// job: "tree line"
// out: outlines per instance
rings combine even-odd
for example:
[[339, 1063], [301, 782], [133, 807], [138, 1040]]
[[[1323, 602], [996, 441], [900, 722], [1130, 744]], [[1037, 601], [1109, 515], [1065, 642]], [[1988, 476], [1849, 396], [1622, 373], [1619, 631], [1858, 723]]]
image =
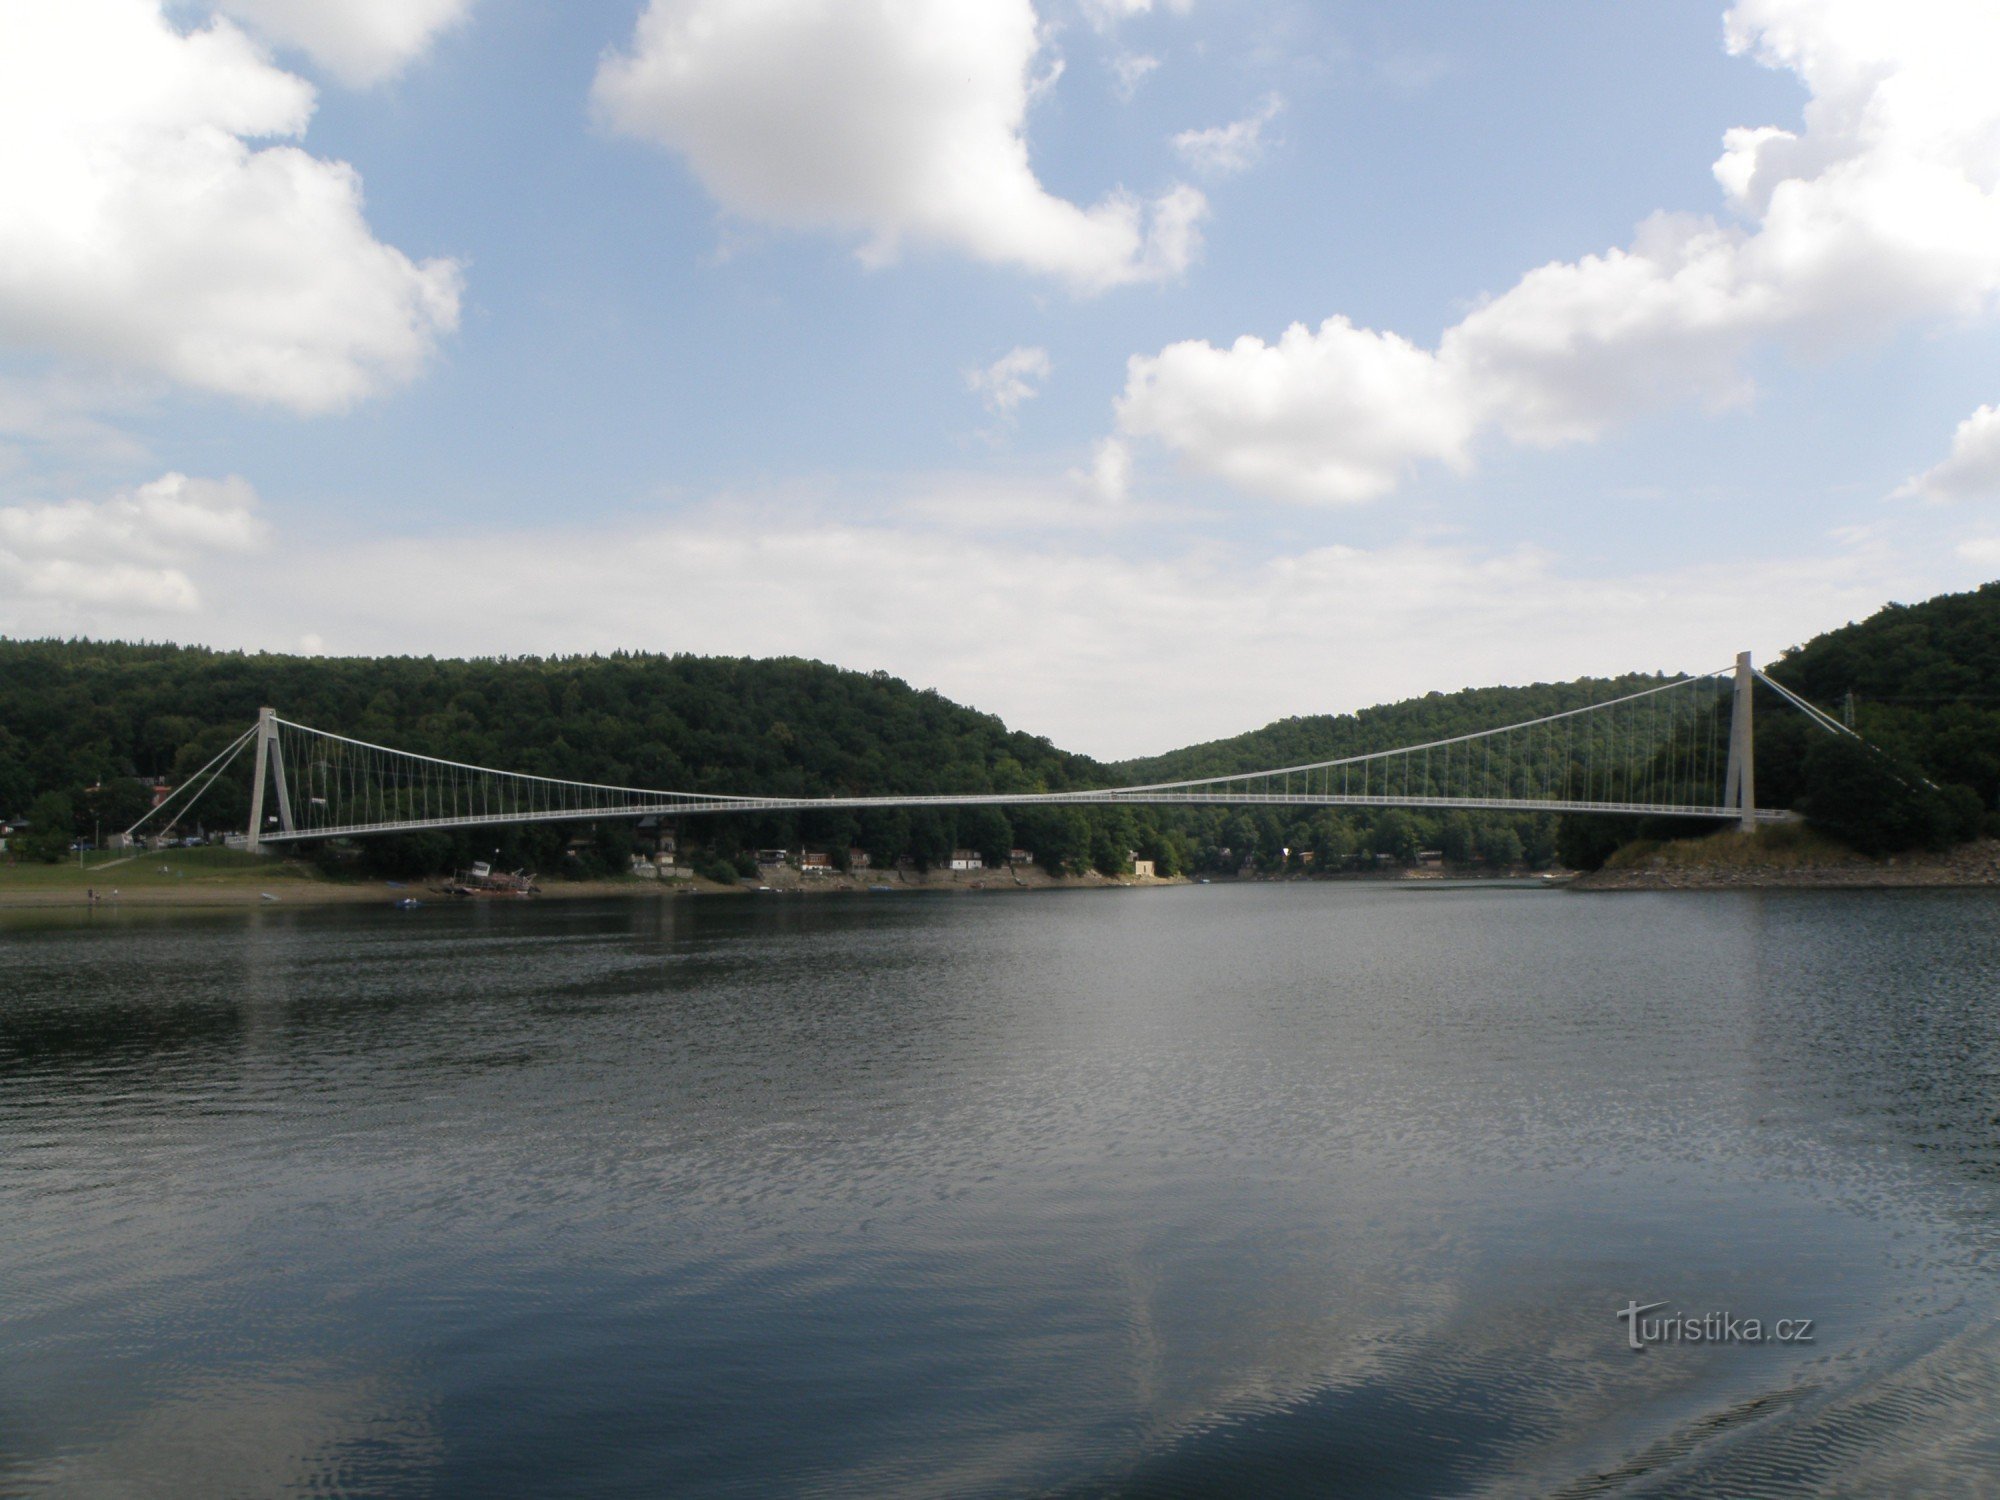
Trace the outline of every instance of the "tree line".
[[[1433, 740], [1565, 711], [1658, 684], [1645, 674], [1432, 694], [1351, 714], [1290, 717], [1246, 734], [1123, 763], [1100, 763], [885, 674], [847, 671], [814, 661], [654, 654], [469, 659], [307, 657], [152, 644], [0, 639], [0, 815], [29, 814], [31, 853], [59, 855], [72, 840], [116, 833], [150, 807], [153, 783], [181, 784], [272, 704], [291, 719], [446, 759], [568, 779], [687, 791], [811, 797], [880, 793], [1039, 792], [1244, 773]], [[963, 847], [997, 862], [1024, 848], [1050, 870], [1121, 872], [1135, 854], [1165, 873], [1333, 871], [1437, 851], [1454, 864], [1595, 864], [1622, 839], [1706, 831], [1680, 822], [1649, 829], [1632, 820], [1390, 809], [977, 807], [754, 814], [688, 819], [681, 830], [685, 854], [715, 874], [742, 868], [751, 849], [774, 846], [864, 850], [876, 865], [935, 866]], [[1786, 653], [1771, 675], [1854, 722], [1875, 750], [1825, 734], [1788, 707], [1760, 705], [1756, 723], [1760, 801], [1797, 808], [1867, 853], [1948, 842], [1988, 830], [2000, 792], [2000, 584], [1911, 606], [1898, 605]], [[627, 822], [582, 827], [547, 825], [365, 840], [359, 858], [381, 873], [426, 874], [480, 857], [584, 874], [622, 868], [637, 835]], [[182, 824], [183, 830], [241, 829], [248, 823], [248, 753]]]

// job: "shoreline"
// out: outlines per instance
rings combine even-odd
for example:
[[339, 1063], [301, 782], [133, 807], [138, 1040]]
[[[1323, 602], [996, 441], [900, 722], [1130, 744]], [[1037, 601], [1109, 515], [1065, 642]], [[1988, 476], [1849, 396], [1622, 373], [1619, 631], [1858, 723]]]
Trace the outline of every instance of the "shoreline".
[[[390, 905], [409, 897], [427, 906], [603, 899], [683, 899], [693, 897], [752, 897], [762, 894], [812, 895], [867, 892], [887, 885], [893, 893], [936, 892], [974, 894], [1028, 890], [1070, 890], [1160, 887], [1190, 883], [1182, 878], [1107, 877], [1097, 873], [1056, 878], [1037, 868], [1026, 871], [931, 872], [890, 871], [871, 879], [865, 874], [806, 877], [796, 870], [766, 870], [755, 884], [722, 884], [699, 877], [663, 882], [639, 876], [550, 881], [531, 896], [449, 898], [430, 883], [323, 879], [301, 874], [296, 866], [274, 865], [264, 880], [255, 879], [256, 872], [233, 872], [227, 876], [193, 876], [170, 885], [151, 883], [120, 887], [113, 869], [91, 884], [70, 873], [44, 884], [0, 878], [0, 910], [117, 910], [127, 908], [163, 910]], [[85, 895], [88, 888], [100, 893], [94, 903]]]
[[[121, 887], [112, 869], [97, 883], [98, 901], [86, 899], [86, 882], [68, 873], [43, 885], [14, 871], [0, 874], [0, 910], [197, 910], [392, 904], [411, 897], [427, 906], [491, 902], [670, 899], [788, 895], [951, 893], [969, 895], [1013, 892], [1133, 889], [1196, 885], [1347, 883], [1415, 888], [1468, 882], [1531, 885], [1535, 877], [1506, 879], [1481, 869], [1386, 873], [1373, 871], [1160, 877], [1053, 876], [1037, 867], [969, 872], [899, 870], [810, 876], [792, 868], [763, 870], [755, 883], [722, 884], [698, 877], [663, 882], [639, 876], [550, 882], [531, 897], [452, 898], [427, 883], [320, 879], [295, 865], [276, 864], [267, 872], [242, 871]], [[1544, 887], [1593, 893], [1788, 889], [1811, 890], [1972, 889], [2000, 887], [2000, 839], [1985, 839], [1950, 850], [1872, 859], [1854, 854], [1789, 863], [1677, 863], [1655, 855], [1642, 864], [1578, 874], [1559, 872]]]
[[1569, 889], [1594, 892], [1767, 889], [1831, 890], [1938, 889], [1992, 888], [2000, 885], [2000, 839], [1983, 839], [1935, 853], [1911, 853], [1875, 859], [1855, 854], [1790, 863], [1676, 864], [1656, 855], [1641, 866], [1607, 868], [1581, 875], [1567, 884]]

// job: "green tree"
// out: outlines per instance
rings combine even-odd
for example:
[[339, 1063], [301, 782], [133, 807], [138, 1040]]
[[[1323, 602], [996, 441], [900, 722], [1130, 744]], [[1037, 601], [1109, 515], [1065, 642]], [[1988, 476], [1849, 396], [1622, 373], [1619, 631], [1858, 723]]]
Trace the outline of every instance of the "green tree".
[[861, 848], [868, 854], [872, 867], [892, 869], [911, 846], [911, 829], [908, 813], [899, 809], [871, 809], [864, 813], [862, 820]]
[[1312, 846], [1315, 852], [1316, 864], [1322, 870], [1337, 870], [1349, 863], [1356, 851], [1357, 839], [1352, 824], [1344, 817], [1330, 810], [1319, 813], [1313, 820]]
[[1470, 816], [1463, 812], [1454, 812], [1446, 819], [1440, 836], [1439, 847], [1446, 860], [1456, 864], [1471, 864], [1481, 856], [1480, 837]]
[[1004, 866], [1013, 845], [1014, 831], [1011, 821], [1000, 808], [989, 806], [977, 806], [960, 810], [958, 817], [958, 836], [965, 846], [978, 852], [989, 868]]
[[1110, 876], [1128, 873], [1131, 868], [1130, 857], [1137, 839], [1137, 832], [1131, 812], [1121, 807], [1100, 812], [1093, 822], [1090, 838], [1090, 863], [1098, 872]]
[[1024, 834], [1032, 839], [1036, 862], [1049, 872], [1057, 875], [1081, 873], [1088, 867], [1092, 848], [1092, 828], [1089, 820], [1076, 808], [1057, 807], [1029, 809], [1024, 821]]
[[47, 792], [36, 798], [28, 810], [29, 832], [16, 842], [24, 858], [52, 864], [63, 860], [75, 838], [73, 802], [65, 793]]
[[1373, 851], [1378, 854], [1387, 854], [1399, 860], [1407, 860], [1414, 857], [1419, 847], [1416, 828], [1410, 815], [1402, 809], [1388, 807], [1376, 815], [1370, 841]]
[[1951, 804], [1910, 768], [1895, 765], [1883, 754], [1850, 738], [1827, 736], [1815, 742], [1805, 757], [1803, 809], [1810, 820], [1862, 853], [1876, 856], [1916, 847], [1942, 848], [1961, 830]]
[[1638, 819], [1623, 815], [1577, 814], [1560, 817], [1553, 845], [1546, 854], [1538, 857], [1539, 838], [1530, 842], [1527, 852], [1530, 863], [1538, 866], [1556, 859], [1569, 869], [1596, 870], [1622, 845], [1639, 837], [1642, 828]]
[[88, 810], [93, 823], [100, 826], [104, 834], [113, 835], [123, 832], [151, 810], [153, 804], [152, 789], [135, 777], [120, 777], [101, 784], [88, 798]]
[[1511, 822], [1496, 822], [1479, 835], [1480, 850], [1487, 863], [1502, 867], [1519, 864], [1524, 858], [1524, 845], [1519, 833]]

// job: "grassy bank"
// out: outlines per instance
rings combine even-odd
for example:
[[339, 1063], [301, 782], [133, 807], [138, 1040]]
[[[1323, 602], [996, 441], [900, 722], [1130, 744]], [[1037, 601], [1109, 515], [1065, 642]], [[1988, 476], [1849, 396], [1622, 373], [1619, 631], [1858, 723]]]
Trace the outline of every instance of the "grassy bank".
[[163, 896], [206, 897], [241, 895], [255, 901], [263, 891], [279, 894], [334, 885], [304, 862], [264, 857], [230, 849], [205, 847], [130, 854], [114, 851], [93, 852], [80, 861], [73, 855], [60, 863], [20, 862], [0, 864], [0, 903], [14, 904], [24, 899], [82, 899], [89, 890], [107, 896], [115, 889], [126, 899], [157, 899]]
[[[427, 882], [394, 882], [332, 875], [305, 861], [207, 847], [130, 856], [114, 852], [93, 853], [82, 864], [73, 856], [61, 864], [24, 863], [0, 864], [0, 907], [84, 905], [92, 892], [104, 904], [201, 907], [267, 903], [311, 905], [392, 901], [406, 895], [434, 899]], [[657, 891], [656, 883], [629, 880], [552, 883], [547, 895], [582, 896]]]

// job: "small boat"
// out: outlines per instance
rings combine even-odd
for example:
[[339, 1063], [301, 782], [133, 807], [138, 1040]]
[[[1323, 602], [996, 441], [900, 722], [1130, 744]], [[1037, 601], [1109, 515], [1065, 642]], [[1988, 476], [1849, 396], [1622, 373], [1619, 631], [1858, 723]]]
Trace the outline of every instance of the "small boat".
[[420, 908], [423, 903], [419, 899], [409, 896], [403, 896], [392, 903], [394, 909], [408, 911]]
[[467, 870], [457, 872], [441, 889], [442, 894], [455, 898], [531, 897], [539, 893], [534, 874], [523, 869], [508, 874], [495, 871], [485, 862], [476, 862]]
[[267, 902], [278, 902], [279, 896], [267, 892], [260, 892], [260, 900]]

